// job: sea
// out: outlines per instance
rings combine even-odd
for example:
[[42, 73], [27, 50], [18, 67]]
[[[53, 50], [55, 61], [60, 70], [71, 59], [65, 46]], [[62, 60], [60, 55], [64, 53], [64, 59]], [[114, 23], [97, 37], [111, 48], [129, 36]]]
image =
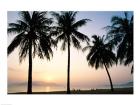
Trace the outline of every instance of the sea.
[[[44, 92], [59, 91], [66, 91], [66, 86], [33, 86], [32, 89], [33, 92]], [[8, 91], [7, 89], [8, 93], [26, 92], [27, 92], [27, 86], [25, 85], [21, 85], [23, 86], [8, 86]], [[103, 86], [99, 85], [101, 86], [91, 87], [85, 87], [87, 86], [81, 87], [71, 87], [71, 90], [88, 90], [95, 89], [93, 90], [100, 89], [110, 89], [110, 85], [101, 85]], [[117, 88], [126, 88], [133, 87], [132, 83], [131, 85], [115, 85], [112, 87]]]

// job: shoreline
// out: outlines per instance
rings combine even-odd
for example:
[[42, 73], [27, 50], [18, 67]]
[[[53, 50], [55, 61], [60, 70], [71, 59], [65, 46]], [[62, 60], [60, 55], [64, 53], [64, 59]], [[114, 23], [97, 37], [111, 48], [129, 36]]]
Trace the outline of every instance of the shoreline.
[[[114, 88], [114, 90], [112, 93], [110, 89], [95, 89], [97, 90], [92, 89], [88, 90], [79, 90], [81, 89], [75, 90], [71, 90], [71, 94], [133, 94], [134, 93], [133, 90], [134, 92], [133, 87], [129, 87], [127, 88]], [[52, 91], [50, 92], [34, 92], [31, 94], [66, 94], [66, 91]], [[7, 93], [10, 94], [27, 94], [27, 92], [16, 92], [14, 93]]]

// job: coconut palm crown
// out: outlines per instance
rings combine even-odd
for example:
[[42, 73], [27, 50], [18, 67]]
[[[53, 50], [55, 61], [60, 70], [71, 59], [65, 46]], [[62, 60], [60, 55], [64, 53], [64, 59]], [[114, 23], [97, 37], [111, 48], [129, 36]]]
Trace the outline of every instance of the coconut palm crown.
[[61, 48], [62, 50], [66, 50], [67, 47], [68, 49], [68, 65], [67, 70], [68, 68], [67, 72], [68, 70], [67, 79], [67, 92], [69, 95], [70, 91], [70, 47], [72, 44], [75, 48], [80, 49], [81, 49], [81, 42], [87, 42], [87, 43], [89, 42], [89, 38], [87, 36], [80, 32], [79, 31], [78, 29], [83, 26], [86, 25], [87, 22], [91, 20], [87, 19], [83, 19], [76, 21], [76, 16], [78, 12], [68, 11], [62, 11], [58, 13], [54, 12], [52, 12], [52, 15], [55, 17], [56, 21], [55, 31], [51, 32], [53, 33], [51, 34], [57, 36], [57, 41], [62, 41], [62, 45]]
[[[107, 34], [109, 41], [110, 39], [110, 43], [114, 44], [114, 46], [117, 46], [117, 57], [120, 62], [120, 63], [124, 63], [124, 65], [130, 65], [128, 64], [133, 63], [133, 15], [131, 16], [129, 16], [128, 12], [124, 12], [124, 16], [126, 17], [113, 16], [111, 20], [111, 26], [104, 27], [107, 29], [108, 33], [108, 36]], [[133, 64], [132, 67], [131, 72], [133, 72]]]
[[100, 36], [94, 35], [92, 37], [93, 39], [92, 44], [94, 45], [89, 45], [83, 48], [83, 51], [89, 50], [89, 52], [87, 56], [87, 59], [89, 66], [93, 67], [97, 68], [96, 69], [105, 67], [107, 73], [109, 78], [111, 88], [112, 92], [114, 90], [113, 87], [113, 86], [110, 74], [109, 73], [108, 68], [112, 66], [112, 65], [116, 63], [116, 57], [114, 53], [112, 51], [113, 46], [109, 43], [105, 41], [105, 38]]
[[51, 47], [54, 46], [55, 46], [55, 42], [52, 38], [49, 33], [50, 33], [50, 25], [52, 24], [52, 20], [46, 17], [47, 13], [48, 12], [40, 12], [36, 11], [30, 12], [26, 11], [22, 11], [20, 12], [19, 13], [20, 19], [18, 20], [14, 23], [9, 23], [8, 28], [8, 34], [11, 35], [15, 35], [14, 39], [12, 41], [8, 47], [8, 55], [14, 51], [18, 46], [19, 50], [19, 58], [20, 62], [28, 56], [29, 57], [29, 61], [28, 86], [27, 93], [32, 93], [32, 58], [34, 58], [36, 54], [39, 58], [43, 59], [45, 56], [49, 61], [52, 55], [53, 57], [53, 52]]

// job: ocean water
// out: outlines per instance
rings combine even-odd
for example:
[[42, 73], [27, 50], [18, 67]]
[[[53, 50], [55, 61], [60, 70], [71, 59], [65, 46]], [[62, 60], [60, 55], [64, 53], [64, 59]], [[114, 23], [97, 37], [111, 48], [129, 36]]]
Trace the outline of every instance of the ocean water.
[[[57, 86], [59, 87], [48, 86], [44, 87], [46, 86], [33, 86], [32, 88], [33, 90], [31, 91], [36, 92], [45, 92], [58, 91], [65, 91], [66, 89], [67, 88], [63, 87]], [[21, 92], [26, 92], [27, 90], [27, 86], [9, 86], [8, 89], [8, 93], [12, 93]]]
[[[33, 86], [33, 90], [31, 91], [36, 92], [44, 92], [59, 91], [66, 91], [66, 87], [60, 86]], [[27, 91], [27, 86], [23, 85], [21, 86], [8, 86], [8, 93], [25, 92]], [[83, 90], [98, 89], [110, 89], [110, 85], [106, 85], [102, 86], [90, 87], [71, 87], [71, 90], [77, 90], [78, 89]], [[116, 88], [120, 88], [133, 87], [133, 85], [115, 85], [112, 87]]]

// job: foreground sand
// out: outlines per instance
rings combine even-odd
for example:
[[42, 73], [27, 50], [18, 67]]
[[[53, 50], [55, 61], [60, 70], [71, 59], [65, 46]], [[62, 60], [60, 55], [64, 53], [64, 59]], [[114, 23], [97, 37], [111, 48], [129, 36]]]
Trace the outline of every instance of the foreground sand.
[[[73, 90], [72, 89], [71, 94], [133, 94], [133, 88], [116, 88], [115, 87], [114, 92], [110, 92], [112, 91], [109, 89], [103, 89], [89, 90]], [[66, 94], [66, 91], [54, 91], [52, 92], [34, 92], [31, 94]], [[25, 92], [18, 92], [16, 93], [7, 93], [10, 94], [28, 94]]]

